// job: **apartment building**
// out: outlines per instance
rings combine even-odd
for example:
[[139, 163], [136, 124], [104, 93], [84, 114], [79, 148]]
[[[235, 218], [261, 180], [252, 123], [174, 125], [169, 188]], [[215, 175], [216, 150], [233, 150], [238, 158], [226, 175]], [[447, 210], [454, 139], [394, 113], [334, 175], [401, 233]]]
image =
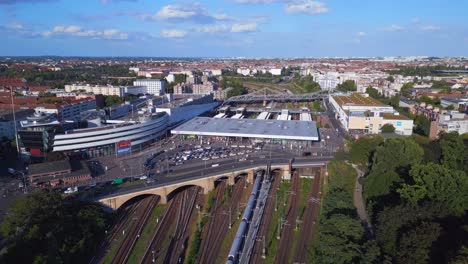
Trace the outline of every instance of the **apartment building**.
[[86, 98], [87, 99], [75, 100], [68, 102], [52, 104], [43, 104], [34, 108], [37, 113], [51, 114], [55, 114], [59, 120], [72, 120], [76, 117], [82, 112], [89, 110], [96, 109], [96, 100], [92, 99]]
[[105, 96], [114, 95], [119, 96], [121, 97], [125, 95], [125, 87], [120, 87], [108, 85], [106, 86], [92, 86], [88, 84], [74, 84], [70, 85], [65, 85], [65, 91], [67, 92], [71, 92], [80, 91], [88, 93], [98, 94], [107, 95]]
[[330, 103], [335, 110], [335, 114], [337, 118], [348, 132], [354, 132], [366, 134], [376, 134], [381, 133], [382, 126], [386, 124], [391, 124], [395, 129], [395, 134], [406, 135], [411, 135], [413, 127], [413, 120], [401, 115], [397, 112], [391, 106], [385, 105], [378, 101], [370, 97], [366, 94], [356, 93], [345, 95], [330, 95], [329, 98]]
[[163, 80], [155, 79], [138, 79], [133, 82], [134, 87], [135, 86], [143, 86], [147, 89], [146, 93], [156, 95], [163, 95], [165, 92], [165, 83]]

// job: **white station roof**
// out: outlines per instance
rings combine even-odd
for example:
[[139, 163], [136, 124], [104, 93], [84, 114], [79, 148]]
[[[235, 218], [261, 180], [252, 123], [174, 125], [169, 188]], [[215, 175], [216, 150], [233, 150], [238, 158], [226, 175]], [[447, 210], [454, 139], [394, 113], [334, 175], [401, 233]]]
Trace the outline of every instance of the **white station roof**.
[[319, 139], [318, 130], [314, 121], [307, 122], [294, 120], [270, 120], [248, 119], [233, 119], [229, 118], [223, 119], [204, 117], [196, 117], [181, 125], [171, 131], [172, 134], [194, 135], [215, 136], [237, 137], [260, 138], [278, 139], [299, 140], [318, 141]]

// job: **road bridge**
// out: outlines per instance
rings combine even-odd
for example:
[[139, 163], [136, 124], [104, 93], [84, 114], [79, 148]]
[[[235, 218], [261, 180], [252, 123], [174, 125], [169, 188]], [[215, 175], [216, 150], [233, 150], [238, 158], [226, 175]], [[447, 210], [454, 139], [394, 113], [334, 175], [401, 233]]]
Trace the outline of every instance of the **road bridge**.
[[[215, 182], [221, 179], [227, 179], [228, 184], [234, 185], [236, 177], [243, 175], [247, 175], [247, 181], [253, 183], [255, 172], [259, 170], [267, 170], [267, 161], [262, 161], [240, 166], [234, 169], [220, 167], [218, 172], [202, 175], [194, 172], [193, 176], [181, 178], [177, 177], [173, 181], [165, 182], [160, 184], [139, 186], [133, 188], [125, 189], [109, 195], [97, 198], [97, 201], [103, 205], [113, 210], [117, 210], [126, 202], [138, 196], [151, 195], [156, 195], [160, 196], [160, 203], [165, 204], [168, 202], [174, 193], [182, 188], [190, 186], [200, 186], [205, 194], [214, 189], [215, 187]], [[286, 161], [271, 164], [271, 170], [281, 170], [284, 177], [288, 178], [291, 174], [289, 163]], [[325, 159], [320, 161], [315, 161], [311, 160], [307, 161], [301, 161], [294, 164], [293, 168], [308, 167], [320, 167], [325, 165], [326, 161]]]
[[225, 104], [234, 103], [253, 103], [273, 101], [278, 102], [298, 102], [302, 101], [323, 100], [328, 96], [322, 92], [315, 92], [317, 93], [299, 94], [289, 94], [285, 93], [277, 94], [269, 94], [265, 95], [261, 94], [256, 94], [254, 93], [236, 96], [231, 97], [225, 101]]

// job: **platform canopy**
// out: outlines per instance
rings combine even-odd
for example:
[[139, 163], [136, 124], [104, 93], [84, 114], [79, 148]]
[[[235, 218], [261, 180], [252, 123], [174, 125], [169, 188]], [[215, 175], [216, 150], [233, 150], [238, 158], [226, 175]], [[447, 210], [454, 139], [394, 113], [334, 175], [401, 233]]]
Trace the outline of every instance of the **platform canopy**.
[[181, 125], [171, 131], [172, 134], [189, 135], [214, 136], [236, 137], [278, 139], [293, 140], [318, 141], [319, 139], [318, 130], [314, 121], [280, 120], [243, 119], [219, 118], [200, 117], [196, 117]]

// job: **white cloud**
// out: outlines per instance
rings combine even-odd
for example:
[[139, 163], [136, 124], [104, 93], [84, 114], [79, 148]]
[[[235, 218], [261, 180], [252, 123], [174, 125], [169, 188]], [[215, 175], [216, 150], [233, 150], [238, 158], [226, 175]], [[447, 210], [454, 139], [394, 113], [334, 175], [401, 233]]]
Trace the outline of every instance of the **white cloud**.
[[399, 25], [393, 24], [393, 25], [380, 29], [383, 31], [401, 31], [405, 29], [404, 27]]
[[173, 5], [166, 5], [168, 6], [163, 6], [156, 14], [153, 18], [160, 19], [170, 19], [185, 18], [189, 18], [194, 16], [197, 14], [197, 10], [192, 8], [189, 6], [183, 7], [185, 6]]
[[233, 18], [224, 13], [219, 13], [221, 14], [214, 14], [213, 17], [214, 19], [219, 20], [232, 20]]
[[422, 30], [429, 31], [436, 31], [440, 30], [440, 27], [438, 26], [430, 25], [426, 25], [428, 26], [424, 26], [423, 25]]
[[294, 1], [286, 4], [285, 9], [286, 13], [300, 13], [312, 15], [316, 14], [327, 13], [329, 10], [326, 5], [327, 4], [318, 1], [308, 0], [304, 0], [300, 1]]
[[24, 27], [24, 25], [20, 23], [11, 23], [7, 25], [7, 28], [17, 30], [23, 29]]
[[354, 40], [356, 43], [360, 43], [362, 38], [366, 36], [367, 34], [364, 32], [358, 32], [357, 35]]
[[197, 30], [198, 32], [207, 33], [214, 33], [219, 32], [226, 31], [230, 30], [231, 27], [227, 25], [208, 25], [206, 26], [198, 27]]
[[231, 28], [231, 32], [237, 33], [244, 32], [250, 32], [257, 31], [257, 24], [255, 23], [247, 23], [243, 24], [233, 24]]
[[417, 24], [421, 22], [420, 18], [416, 17], [412, 19], [411, 22], [415, 24]]
[[112, 40], [121, 40], [128, 39], [129, 35], [128, 33], [124, 33], [117, 29], [108, 29], [100, 31], [98, 30], [82, 30], [82, 28], [78, 26], [74, 25], [66, 26], [60, 25], [55, 27], [51, 30], [40, 33], [44, 37], [50, 37], [54, 35], [65, 35], [79, 37], [85, 37], [105, 39]]
[[235, 0], [234, 2], [241, 4], [268, 4], [273, 3], [278, 1], [275, 0]]
[[187, 34], [187, 32], [182, 30], [173, 29], [171, 30], [162, 30], [161, 32], [161, 36], [165, 38], [181, 38], [186, 36]]

